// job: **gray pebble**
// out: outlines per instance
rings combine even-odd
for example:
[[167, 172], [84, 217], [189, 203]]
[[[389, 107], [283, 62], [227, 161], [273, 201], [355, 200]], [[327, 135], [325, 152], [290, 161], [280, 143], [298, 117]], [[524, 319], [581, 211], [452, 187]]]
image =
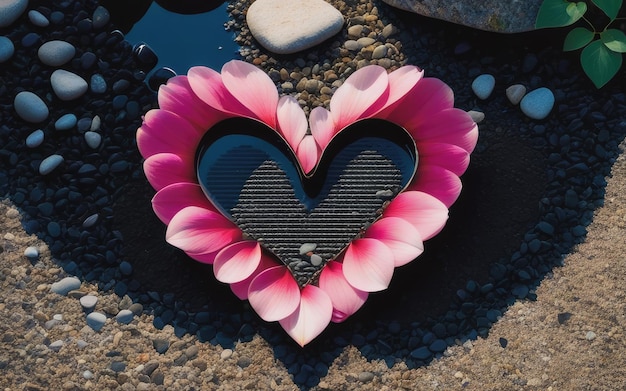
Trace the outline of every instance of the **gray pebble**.
[[347, 31], [348, 31], [348, 35], [355, 37], [359, 37], [361, 34], [364, 28], [364, 26], [359, 24], [351, 26], [350, 26]]
[[141, 315], [143, 311], [143, 308], [142, 304], [138, 303], [133, 303], [128, 309], [132, 311], [135, 315]]
[[51, 66], [60, 66], [70, 61], [75, 56], [76, 50], [74, 46], [66, 41], [58, 40], [54, 40], [42, 44], [38, 50], [38, 58], [45, 64]]
[[485, 117], [485, 114], [482, 112], [473, 110], [469, 110], [468, 113], [474, 122], [477, 124], [483, 121]]
[[101, 74], [95, 74], [91, 76], [90, 81], [90, 89], [93, 93], [97, 94], [101, 94], [105, 93], [107, 89], [107, 85], [106, 81]]
[[93, 312], [89, 314], [88, 314], [86, 318], [87, 325], [93, 329], [95, 331], [100, 331], [105, 324], [107, 319], [105, 314], [98, 312]]
[[90, 129], [92, 120], [92, 119], [88, 117], [86, 118], [81, 118], [77, 123], [77, 128], [80, 133], [84, 132]]
[[492, 75], [488, 74], [483, 74], [476, 77], [472, 83], [471, 87], [476, 96], [480, 99], [487, 99], [492, 93], [495, 86], [495, 79]]
[[169, 341], [164, 339], [157, 338], [153, 340], [153, 346], [156, 351], [161, 354], [165, 353], [168, 349], [170, 345]]
[[14, 52], [14, 45], [12, 41], [8, 38], [4, 36], [0, 36], [0, 63], [6, 62], [8, 60], [13, 56]]
[[32, 10], [28, 12], [28, 17], [32, 24], [38, 27], [47, 27], [50, 23], [48, 19], [42, 14], [38, 11], [34, 10]]
[[61, 340], [57, 340], [53, 342], [48, 346], [50, 350], [52, 350], [56, 352], [58, 352], [64, 344], [65, 343]]
[[361, 48], [366, 47], [373, 44], [376, 40], [372, 38], [368, 37], [362, 37], [357, 40], [357, 42]]
[[77, 117], [73, 114], [69, 113], [62, 116], [56, 121], [54, 125], [56, 130], [62, 131], [64, 130], [68, 130], [74, 127], [75, 126], [77, 122]]
[[18, 115], [25, 121], [33, 123], [38, 123], [43, 121], [49, 116], [49, 111], [47, 106], [42, 99], [32, 92], [26, 91], [22, 91], [15, 96], [14, 103], [14, 107]]
[[110, 19], [110, 15], [107, 9], [101, 6], [98, 6], [95, 10], [92, 17], [93, 23], [93, 28], [95, 29], [99, 29], [107, 25]]
[[73, 290], [79, 289], [81, 285], [81, 280], [76, 277], [66, 277], [61, 280], [56, 282], [51, 285], [51, 291], [58, 294], [65, 296], [69, 292]]
[[120, 271], [123, 275], [128, 276], [132, 274], [132, 266], [129, 262], [125, 261], [124, 261], [120, 263], [119, 267]]
[[119, 311], [117, 315], [116, 316], [116, 320], [120, 323], [124, 324], [128, 324], [132, 321], [134, 316], [133, 312], [127, 309], [122, 309], [124, 310]]
[[97, 149], [100, 145], [101, 141], [101, 135], [97, 133], [92, 131], [89, 131], [84, 134], [85, 141], [89, 147], [93, 149]]
[[233, 353], [234, 352], [230, 349], [225, 349], [221, 352], [220, 356], [222, 360], [225, 360], [231, 357]]
[[520, 108], [525, 115], [533, 119], [540, 120], [546, 118], [554, 106], [555, 100], [554, 94], [548, 88], [542, 87], [530, 92], [523, 97], [520, 103]]
[[363, 371], [365, 372], [360, 372], [358, 376], [358, 380], [363, 383], [368, 383], [374, 379], [374, 374], [371, 372], [367, 372]]
[[26, 146], [30, 148], [35, 148], [42, 144], [44, 140], [44, 134], [43, 130], [39, 129], [31, 133], [26, 139]]
[[299, 250], [299, 254], [302, 255], [304, 255], [315, 250], [317, 248], [317, 244], [313, 243], [304, 243], [300, 246]]
[[387, 54], [388, 49], [387, 46], [383, 45], [379, 45], [373, 50], [372, 54], [372, 58], [375, 59], [379, 59], [385, 57]]
[[84, 379], [89, 380], [94, 378], [94, 374], [90, 371], [88, 370], [84, 370], [86, 371], [83, 371], [82, 375]]
[[311, 264], [314, 266], [318, 266], [322, 264], [323, 260], [324, 259], [320, 256], [316, 254], [312, 254], [310, 258]]
[[595, 339], [597, 334], [592, 331], [588, 331], [586, 334], [585, 338], [589, 341], [591, 341]]
[[88, 346], [88, 343], [85, 341], [81, 339], [80, 339], [76, 341], [78, 348], [82, 349]]
[[356, 51], [360, 49], [361, 47], [357, 41], [353, 40], [347, 40], [344, 44], [344, 46], [347, 50], [352, 51]]
[[126, 364], [124, 362], [118, 361], [113, 361], [110, 366], [111, 370], [112, 370], [117, 373], [119, 372], [123, 372], [126, 368]]
[[0, 28], [7, 27], [20, 17], [26, 9], [28, 5], [28, 0], [4, 0], [0, 2]]
[[81, 77], [71, 72], [59, 69], [52, 73], [50, 80], [52, 88], [58, 98], [64, 101], [68, 101], [76, 99], [84, 95], [88, 88], [87, 82]]
[[85, 295], [79, 299], [81, 305], [85, 310], [89, 310], [93, 309], [96, 305], [98, 299], [96, 296], [92, 295]]
[[397, 33], [398, 29], [394, 26], [391, 24], [389, 24], [385, 26], [382, 31], [382, 34], [384, 38], [388, 38], [396, 33]]
[[25, 249], [24, 254], [27, 258], [32, 259], [37, 259], [39, 256], [39, 252], [37, 248], [38, 247], [30, 246]]
[[98, 214], [94, 214], [89, 216], [83, 221], [83, 228], [89, 228], [93, 226], [98, 220], [99, 216]]

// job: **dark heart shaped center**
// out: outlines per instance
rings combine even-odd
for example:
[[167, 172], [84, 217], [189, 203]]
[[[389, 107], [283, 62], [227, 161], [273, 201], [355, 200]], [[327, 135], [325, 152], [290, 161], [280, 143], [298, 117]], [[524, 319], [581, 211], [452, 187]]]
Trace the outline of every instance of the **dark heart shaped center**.
[[197, 154], [197, 176], [203, 191], [218, 209], [238, 225], [246, 236], [257, 241], [287, 266], [301, 287], [316, 280], [326, 263], [341, 253], [352, 240], [361, 236], [368, 227], [379, 218], [387, 204], [409, 184], [417, 170], [417, 150], [413, 138], [402, 128], [390, 122], [377, 119], [362, 120], [345, 128], [334, 137], [323, 153], [314, 171], [308, 174], [304, 174], [293, 151], [276, 132], [261, 122], [245, 118], [231, 118], [218, 123], [208, 131], [200, 143]]

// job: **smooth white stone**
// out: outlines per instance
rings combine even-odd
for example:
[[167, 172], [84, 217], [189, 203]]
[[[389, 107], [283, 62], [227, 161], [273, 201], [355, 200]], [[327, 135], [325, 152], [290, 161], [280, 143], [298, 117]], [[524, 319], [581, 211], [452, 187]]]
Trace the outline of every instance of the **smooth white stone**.
[[24, 254], [27, 258], [31, 259], [35, 259], [39, 257], [39, 252], [37, 248], [38, 247], [30, 246], [25, 249]]
[[85, 141], [89, 147], [93, 149], [97, 149], [100, 145], [101, 141], [101, 135], [95, 132], [91, 131], [87, 131], [84, 135]]
[[81, 285], [81, 280], [76, 277], [66, 277], [61, 280], [52, 284], [51, 287], [51, 291], [64, 296], [68, 293], [73, 290], [79, 289]]
[[100, 129], [101, 121], [100, 117], [97, 114], [92, 120], [90, 131], [97, 131]]
[[310, 258], [311, 264], [314, 266], [319, 266], [323, 262], [323, 258], [320, 256], [316, 254], [313, 254]]
[[49, 111], [47, 106], [42, 99], [32, 92], [26, 91], [22, 91], [15, 96], [14, 103], [14, 107], [18, 115], [25, 121], [33, 123], [38, 123], [43, 121], [49, 116]]
[[99, 312], [93, 312], [89, 314], [88, 314], [86, 318], [87, 325], [96, 331], [100, 331], [106, 322], [107, 319], [105, 314], [103, 314]]
[[304, 243], [300, 246], [299, 251], [300, 255], [302, 255], [306, 254], [315, 250], [317, 246], [317, 244], [313, 243]]
[[43, 130], [39, 129], [31, 133], [26, 139], [26, 143], [27, 147], [31, 148], [35, 148], [42, 144], [44, 140], [44, 134]]
[[72, 44], [61, 40], [54, 40], [42, 44], [38, 50], [38, 58], [45, 64], [51, 66], [60, 66], [70, 61], [75, 56], [76, 50]]
[[46, 175], [50, 173], [60, 165], [64, 160], [62, 156], [57, 154], [53, 154], [43, 160], [40, 164], [39, 169], [39, 173], [42, 175]]
[[270, 51], [280, 54], [294, 53], [315, 46], [336, 34], [342, 29], [344, 22], [343, 15], [331, 5], [323, 0], [256, 0], [248, 9], [246, 20], [251, 33], [258, 42]]
[[477, 111], [473, 110], [469, 110], [468, 113], [474, 122], [477, 124], [483, 121], [485, 117], [485, 114], [482, 112]]
[[53, 72], [50, 79], [52, 88], [54, 92], [61, 100], [68, 101], [76, 99], [82, 96], [88, 90], [88, 84], [83, 78], [71, 72], [60, 69]]
[[518, 105], [526, 93], [527, 90], [526, 87], [520, 84], [515, 84], [507, 88], [505, 92], [508, 99], [513, 105]]
[[92, 295], [84, 295], [86, 296], [82, 296], [79, 300], [81, 305], [84, 309], [89, 310], [93, 309], [96, 305], [98, 299], [96, 296]]
[[475, 78], [475, 79], [472, 83], [471, 87], [473, 91], [478, 98], [483, 100], [488, 98], [491, 94], [495, 86], [495, 79], [493, 75], [487, 74], [482, 74]]
[[6, 62], [8, 60], [13, 56], [14, 52], [14, 45], [12, 41], [7, 37], [3, 36], [0, 36], [0, 63]]
[[0, 0], [0, 28], [6, 27], [10, 25], [17, 19], [21, 16], [26, 9], [28, 5], [28, 0]]
[[38, 11], [34, 10], [32, 10], [28, 12], [29, 21], [30, 20], [32, 24], [38, 27], [47, 27], [50, 23], [48, 19], [42, 14]]
[[525, 115], [533, 119], [540, 120], [546, 118], [554, 106], [555, 98], [551, 90], [545, 87], [541, 87], [526, 94], [520, 103], [520, 108]]

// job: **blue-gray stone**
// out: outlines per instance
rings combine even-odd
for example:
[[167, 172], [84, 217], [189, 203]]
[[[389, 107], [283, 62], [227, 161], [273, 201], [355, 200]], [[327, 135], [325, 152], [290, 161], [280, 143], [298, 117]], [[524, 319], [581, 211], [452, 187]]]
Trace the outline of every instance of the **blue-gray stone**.
[[106, 81], [101, 74], [95, 74], [91, 76], [90, 83], [90, 88], [93, 93], [100, 94], [105, 93], [107, 89], [107, 85]]
[[71, 291], [79, 289], [81, 285], [81, 281], [76, 277], [66, 277], [61, 280], [56, 282], [51, 285], [51, 291], [64, 296]]
[[51, 66], [60, 66], [70, 61], [75, 56], [76, 50], [74, 46], [66, 41], [58, 40], [54, 40], [42, 44], [38, 50], [38, 58], [45, 64]]
[[[88, 228], [92, 227], [98, 220], [99, 216], [96, 212], [96, 214], [91, 215], [84, 219], [83, 224], [82, 223], [83, 228]], [[92, 166], [94, 170], [95, 172], [95, 167], [93, 166]]]
[[107, 319], [105, 314], [98, 312], [91, 312], [91, 313], [87, 315], [86, 319], [87, 325], [96, 331], [100, 331], [106, 322]]
[[93, 119], [86, 117], [88, 118], [81, 118], [77, 123], [77, 128], [79, 132], [84, 132], [89, 130], [91, 126], [92, 120]]
[[39, 173], [42, 175], [46, 175], [50, 173], [60, 165], [65, 159], [60, 155], [55, 154], [46, 158], [40, 163], [39, 168]]
[[38, 247], [30, 246], [25, 249], [24, 254], [27, 258], [32, 259], [37, 259], [39, 256], [39, 252], [37, 248]]
[[43, 14], [36, 10], [32, 10], [28, 12], [28, 17], [32, 24], [38, 27], [47, 27], [50, 23], [49, 21]]
[[526, 298], [529, 292], [529, 288], [525, 285], [515, 285], [512, 290], [512, 294], [519, 299], [523, 299]]
[[30, 148], [35, 148], [42, 144], [44, 140], [44, 134], [43, 130], [39, 129], [31, 133], [26, 139], [26, 146]]
[[58, 69], [52, 73], [50, 80], [53, 91], [61, 100], [66, 101], [74, 100], [84, 95], [88, 88], [87, 82], [81, 77], [71, 72], [62, 69]]
[[111, 370], [117, 373], [118, 372], [122, 372], [125, 370], [126, 366], [127, 365], [123, 362], [119, 361], [113, 361], [110, 366]]
[[50, 21], [55, 24], [61, 24], [64, 20], [65, 15], [62, 12], [58, 11], [53, 11], [50, 15]]
[[541, 246], [541, 241], [538, 239], [532, 239], [528, 244], [528, 248], [530, 252], [534, 254], [538, 252], [540, 250]]
[[22, 91], [15, 96], [14, 103], [14, 107], [18, 115], [25, 121], [33, 123], [38, 123], [47, 119], [49, 112], [48, 108], [44, 101], [35, 94], [28, 91]]
[[426, 360], [432, 357], [432, 352], [426, 347], [420, 347], [420, 348], [413, 350], [410, 355], [414, 358], [420, 360]]
[[52, 221], [47, 224], [47, 230], [50, 235], [54, 238], [58, 238], [61, 234], [61, 229], [60, 224], [54, 221]]
[[63, 130], [68, 130], [72, 128], [76, 125], [77, 121], [77, 117], [73, 114], [69, 113], [62, 116], [56, 121], [54, 125], [56, 130], [62, 131]]
[[164, 339], [157, 338], [153, 340], [153, 346], [156, 351], [161, 354], [165, 353], [168, 349], [170, 345], [169, 341]]
[[533, 119], [540, 120], [546, 118], [554, 106], [555, 100], [554, 94], [547, 88], [543, 87], [532, 91], [525, 95], [520, 104], [520, 108], [524, 114]]
[[4, 36], [0, 36], [0, 63], [6, 62], [8, 60], [13, 56], [14, 52], [14, 45], [12, 41], [8, 38]]
[[120, 263], [119, 268], [122, 274], [126, 276], [129, 276], [131, 273], [132, 275], [132, 266], [129, 262], [125, 261], [124, 261]]
[[124, 310], [119, 311], [117, 315], [116, 314], [116, 319], [119, 323], [126, 324], [130, 323], [133, 320], [134, 314], [133, 312], [127, 309], [122, 309]]
[[447, 345], [445, 341], [441, 339], [437, 339], [431, 344], [430, 344], [429, 348], [432, 352], [439, 353], [444, 351], [447, 347]]
[[581, 225], [578, 225], [571, 229], [572, 234], [576, 237], [581, 237], [585, 235], [586, 235], [587, 231], [585, 227]]
[[26, 9], [28, 5], [28, 0], [4, 0], [0, 2], [0, 28], [7, 27], [20, 17]]
[[97, 133], [92, 131], [89, 131], [84, 134], [85, 141], [89, 147], [93, 149], [97, 149], [100, 145], [101, 141], [101, 135]]
[[86, 296], [82, 296], [79, 300], [81, 305], [85, 310], [89, 310], [93, 309], [96, 305], [98, 299], [96, 296], [92, 295], [84, 295]]
[[128, 97], [125, 95], [118, 95], [113, 98], [112, 105], [113, 109], [118, 110], [123, 108], [128, 100]]
[[108, 10], [102, 6], [98, 6], [94, 11], [93, 16], [92, 14], [93, 28], [95, 29], [99, 29], [107, 25], [110, 19], [110, 15]]
[[553, 227], [550, 223], [543, 221], [542, 221], [537, 224], [537, 228], [542, 232], [548, 235], [552, 236], [554, 233], [554, 225]]
[[23, 37], [21, 41], [22, 46], [29, 48], [33, 46], [39, 42], [41, 38], [39, 34], [32, 32], [30, 32], [23, 36]]
[[488, 98], [492, 93], [495, 86], [495, 79], [493, 75], [487, 74], [482, 74], [475, 78], [472, 83], [471, 87], [474, 93], [478, 98], [483, 100]]

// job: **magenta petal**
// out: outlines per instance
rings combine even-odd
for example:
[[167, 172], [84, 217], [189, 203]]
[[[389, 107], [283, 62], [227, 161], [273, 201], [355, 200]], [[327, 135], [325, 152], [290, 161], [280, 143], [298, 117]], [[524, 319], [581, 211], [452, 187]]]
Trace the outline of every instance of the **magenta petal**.
[[300, 346], [304, 346], [320, 334], [324, 330], [331, 320], [333, 307], [330, 299], [326, 293], [318, 287], [311, 285], [306, 285], [301, 292], [301, 299], [300, 304], [294, 312], [287, 317], [278, 321], [285, 330]]
[[389, 89], [388, 77], [385, 68], [378, 66], [368, 66], [360, 69], [348, 77], [341, 87], [339, 87], [331, 98], [330, 107], [330, 111], [335, 124], [335, 129], [341, 129], [362, 118], [377, 111], [387, 100]]
[[331, 113], [323, 107], [316, 107], [310, 112], [309, 119], [311, 133], [315, 139], [321, 150], [324, 150], [330, 141], [339, 129], [336, 129]]
[[240, 241], [232, 244], [222, 249], [215, 258], [214, 264], [214, 274], [216, 279], [224, 283], [234, 283], [243, 281], [247, 278], [255, 271], [259, 264], [261, 259], [261, 248], [258, 242], [254, 241]]
[[412, 224], [419, 231], [422, 240], [430, 239], [442, 230], [448, 218], [448, 209], [442, 202], [429, 194], [423, 192], [413, 191], [405, 191], [396, 196], [383, 212], [383, 218], [396, 217], [402, 218]]
[[225, 86], [222, 80], [222, 76], [214, 70], [206, 67], [197, 66], [189, 69], [188, 74], [188, 81], [195, 95], [208, 105], [217, 110], [231, 115], [256, 118], [256, 116], [232, 95]]
[[278, 100], [279, 99], [277, 90], [274, 84], [267, 74], [255, 66], [243, 61], [233, 60], [226, 63], [222, 68], [222, 81], [231, 94], [244, 106], [252, 112], [254, 116], [272, 128], [276, 129], [276, 115]]
[[174, 216], [168, 226], [166, 233], [166, 241], [172, 245], [177, 247], [186, 252], [197, 254], [206, 254], [218, 251], [232, 243], [241, 240], [242, 236], [241, 230], [233, 223], [220, 214], [209, 210], [194, 206], [190, 206], [183, 209]]
[[195, 154], [196, 149], [202, 135], [194, 126], [185, 119], [174, 113], [165, 110], [157, 109], [148, 111], [145, 116], [142, 126], [138, 130], [136, 136], [138, 149], [144, 158], [160, 153], [173, 153], [180, 156], [184, 156], [193, 159]]
[[304, 173], [309, 173], [315, 166], [317, 164], [320, 153], [319, 148], [312, 135], [306, 135], [302, 140], [297, 149], [296, 154]]
[[187, 255], [191, 258], [201, 263], [209, 264], [213, 264], [215, 260], [215, 258], [219, 252], [220, 251], [213, 251], [215, 252], [205, 253], [200, 253], [186, 252]]
[[460, 178], [452, 172], [439, 166], [427, 166], [423, 164], [419, 166], [416, 178], [408, 187], [409, 190], [420, 191], [430, 194], [444, 203], [449, 208], [456, 200], [460, 194], [462, 188], [462, 184]]
[[390, 249], [383, 243], [379, 240], [368, 238], [354, 240], [347, 248], [343, 260], [343, 271], [347, 281], [354, 287], [359, 290], [370, 292], [380, 291], [387, 288], [391, 280], [394, 269], [394, 256]]
[[427, 166], [434, 165], [439, 166], [448, 170], [459, 176], [465, 172], [470, 162], [470, 155], [466, 150], [456, 145], [444, 143], [435, 143], [423, 142], [419, 144], [419, 164], [423, 164]]
[[152, 200], [153, 209], [161, 221], [168, 224], [176, 213], [188, 206], [196, 206], [216, 212], [217, 211], [202, 191], [200, 186], [195, 183], [184, 183], [174, 183], [163, 188], [156, 193]]
[[169, 79], [165, 85], [161, 85], [158, 92], [158, 102], [161, 109], [176, 113], [193, 123], [196, 128], [202, 131], [209, 128], [219, 121], [225, 118], [224, 114], [207, 105], [194, 94], [189, 83], [187, 76], [176, 76], [173, 78]]
[[192, 183], [197, 181], [194, 171], [193, 159], [186, 158], [170, 153], [160, 153], [149, 157], [145, 160], [143, 165], [144, 171], [148, 180], [152, 186], [157, 191], [173, 183], [184, 182], [188, 182]]
[[[389, 109], [392, 110], [394, 106], [402, 100], [417, 84], [423, 77], [424, 71], [415, 66], [405, 65], [388, 74], [389, 88], [389, 95], [385, 104], [378, 110], [380, 111]], [[378, 115], [374, 114], [375, 118]]]
[[277, 113], [278, 129], [293, 150], [296, 151], [299, 145], [306, 133], [308, 127], [306, 116], [296, 99], [291, 96], [283, 96], [278, 103]]
[[407, 129], [414, 137], [418, 144], [418, 149], [421, 142], [429, 142], [446, 143], [460, 146], [468, 152], [472, 152], [477, 142], [478, 136], [478, 127], [469, 114], [462, 110], [453, 108], [434, 113], [423, 120], [418, 127]]
[[293, 313], [297, 309], [300, 302], [300, 289], [297, 283], [289, 271], [286, 266], [277, 266], [268, 269], [262, 272], [253, 279], [250, 285], [248, 293], [248, 298], [251, 305], [260, 317], [266, 321], [277, 321], [285, 318]]
[[368, 292], [358, 290], [348, 283], [343, 273], [343, 265], [335, 261], [329, 261], [321, 272], [319, 280], [319, 287], [330, 297], [333, 308], [332, 321], [338, 323], [343, 321], [356, 312], [365, 302], [368, 296]]
[[365, 237], [376, 239], [382, 242], [390, 249], [393, 254], [395, 267], [401, 266], [410, 262], [423, 253], [424, 248], [421, 236], [415, 227], [404, 219], [396, 217], [386, 217], [377, 221], [368, 228], [365, 234]]
[[244, 300], [248, 299], [248, 294], [250, 285], [254, 278], [264, 271], [272, 267], [279, 266], [279, 264], [272, 258], [268, 256], [262, 251], [261, 254], [261, 259], [255, 271], [248, 277], [242, 281], [230, 284], [230, 287], [233, 292], [239, 299]]

